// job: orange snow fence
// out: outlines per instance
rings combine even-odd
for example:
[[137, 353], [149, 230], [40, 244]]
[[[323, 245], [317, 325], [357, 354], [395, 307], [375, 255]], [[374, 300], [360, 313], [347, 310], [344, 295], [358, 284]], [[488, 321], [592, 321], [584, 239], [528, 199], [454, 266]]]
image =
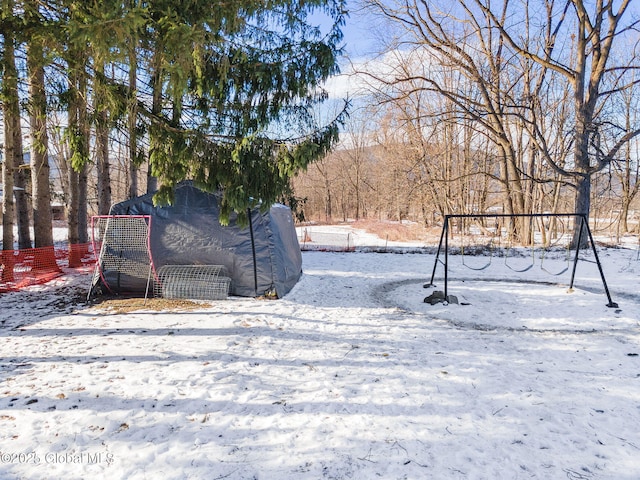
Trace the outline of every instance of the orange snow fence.
[[91, 271], [96, 259], [90, 243], [60, 246], [36, 248], [17, 250], [0, 250], [0, 257], [2, 261], [0, 273], [0, 293], [19, 290], [29, 286], [43, 284], [71, 270]]

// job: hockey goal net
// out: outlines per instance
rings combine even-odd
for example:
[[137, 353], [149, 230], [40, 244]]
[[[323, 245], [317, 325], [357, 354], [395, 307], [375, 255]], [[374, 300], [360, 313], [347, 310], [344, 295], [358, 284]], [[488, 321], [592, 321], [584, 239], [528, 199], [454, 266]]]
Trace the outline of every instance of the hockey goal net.
[[149, 287], [154, 269], [150, 246], [151, 217], [146, 215], [107, 215], [92, 217], [91, 224], [93, 250], [98, 253], [89, 296], [100, 286], [104, 287], [110, 294], [132, 294], [144, 291], [145, 299], [149, 292]]

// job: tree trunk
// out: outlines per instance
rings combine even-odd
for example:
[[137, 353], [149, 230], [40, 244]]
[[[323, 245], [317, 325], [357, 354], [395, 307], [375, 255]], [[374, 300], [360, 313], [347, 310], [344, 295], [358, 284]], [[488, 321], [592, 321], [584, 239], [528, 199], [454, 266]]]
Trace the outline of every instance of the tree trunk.
[[[18, 231], [18, 247], [21, 249], [27, 249], [32, 247], [32, 243], [30, 225], [30, 204], [28, 190], [29, 187], [28, 178], [22, 161], [17, 166], [14, 176], [14, 184], [16, 188], [14, 194], [15, 198], [16, 212]], [[20, 157], [22, 157], [22, 138], [20, 135], [20, 147], [17, 149], [20, 153]]]
[[128, 198], [134, 198], [138, 196], [138, 168], [139, 164], [137, 146], [137, 111], [138, 113], [136, 91], [137, 93], [137, 58], [135, 44], [130, 47], [129, 56], [129, 87], [132, 97], [129, 104], [128, 121], [128, 134], [129, 142], [128, 146], [129, 166], [128, 172], [129, 180], [129, 185]]
[[[591, 190], [591, 174], [584, 174], [577, 177], [576, 188], [575, 212], [579, 214], [585, 214], [588, 222], [589, 217], [591, 198], [590, 200]], [[571, 242], [571, 248], [575, 248], [579, 245], [580, 249], [588, 247], [588, 239], [584, 232], [578, 245], [578, 241], [580, 232], [580, 221], [577, 220], [574, 226], [574, 230]]]
[[78, 174], [78, 239], [79, 243], [84, 244], [89, 242], [88, 229], [88, 176], [87, 167], [85, 164]]
[[79, 51], [73, 58], [73, 63], [70, 75], [71, 91], [71, 99], [68, 111], [70, 135], [69, 164], [66, 170], [68, 181], [68, 213], [67, 217], [68, 237], [70, 245], [69, 256], [69, 267], [81, 266], [81, 261], [86, 252], [85, 247], [79, 246], [88, 244], [87, 217], [87, 165], [89, 161], [89, 129], [87, 107], [87, 77], [83, 74], [86, 58]]
[[[95, 97], [94, 112], [96, 112], [96, 160], [97, 182], [98, 215], [108, 215], [111, 205], [111, 185], [109, 161], [109, 116], [105, 104], [106, 97], [104, 87], [99, 81], [96, 81], [94, 89], [95, 91]], [[97, 67], [100, 77], [104, 77], [104, 64]]]
[[[79, 243], [78, 216], [78, 209], [79, 205], [78, 200], [78, 174], [74, 168], [68, 168], [68, 184], [69, 186], [67, 208], [67, 220], [68, 240], [70, 245], [75, 245]], [[71, 267], [75, 266], [74, 258], [70, 258], [69, 261]]]
[[27, 59], [29, 78], [30, 116], [30, 127], [32, 139], [31, 154], [32, 195], [35, 244], [36, 248], [53, 246], [52, 214], [51, 209], [50, 174], [50, 168], [48, 160], [48, 138], [46, 128], [47, 103], [45, 89], [45, 74], [43, 64], [43, 50], [37, 43], [33, 43], [28, 46]]
[[[3, 250], [14, 250], [14, 221], [15, 215], [14, 192], [14, 147], [11, 141], [5, 141], [5, 156], [2, 167], [3, 193], [2, 208], [3, 220], [2, 224], [3, 228], [3, 235], [2, 239], [3, 245]], [[8, 140], [11, 136], [11, 132], [8, 132], [8, 125], [6, 111], [5, 112], [5, 139]]]
[[87, 192], [88, 188], [88, 176], [90, 125], [88, 116], [87, 97], [87, 84], [88, 80], [86, 76], [80, 75], [78, 79], [78, 88], [80, 96], [78, 106], [78, 120], [80, 139], [79, 147], [85, 159], [81, 168], [77, 169], [78, 175], [77, 182], [78, 180], [78, 239], [79, 243], [84, 244], [89, 243], [88, 232], [88, 196]]
[[325, 219], [327, 222], [331, 221], [333, 213], [332, 210], [332, 190], [331, 183], [328, 178], [328, 176], [325, 176], [324, 181], [324, 190], [325, 196], [324, 194], [325, 206]]
[[48, 160], [48, 138], [46, 126], [47, 104], [45, 85], [44, 54], [42, 46], [38, 44], [36, 39], [29, 44], [27, 50], [27, 60], [30, 119], [31, 145], [31, 165], [33, 217], [35, 246], [36, 250], [32, 270], [37, 276], [43, 274], [48, 275], [57, 274], [60, 270], [55, 257], [53, 238], [50, 181], [50, 168]]
[[[18, 85], [18, 74], [15, 63], [15, 48], [13, 35], [7, 32], [4, 36], [4, 49], [3, 101], [5, 148], [5, 164], [3, 168], [4, 202], [8, 202], [3, 207], [3, 248], [9, 250], [14, 249], [14, 218], [17, 219], [18, 231], [18, 248], [23, 249], [31, 248], [31, 242], [28, 195], [26, 191], [27, 185], [24, 171], [21, 167], [23, 163], [23, 152]], [[7, 11], [13, 11], [13, 1], [7, 4]], [[5, 263], [5, 269], [7, 273], [13, 270]]]
[[162, 86], [161, 45], [156, 45], [157, 50], [154, 52], [154, 56], [152, 62], [152, 68], [153, 68], [151, 81], [152, 87], [152, 115], [150, 131], [149, 162], [147, 176], [147, 193], [153, 193], [157, 191], [158, 187], [158, 182], [157, 177], [153, 175], [154, 156], [158, 154], [158, 150], [161, 149], [159, 136], [157, 130], [159, 128], [159, 121], [162, 111]]
[[69, 182], [69, 199], [67, 225], [68, 225], [68, 237], [70, 246], [69, 253], [69, 267], [76, 267], [82, 264], [81, 260], [87, 252], [88, 235], [87, 216], [87, 168], [84, 164], [79, 170], [71, 168], [68, 170]]
[[[587, 127], [590, 123], [591, 115], [585, 111], [585, 106], [580, 93], [576, 93], [576, 101], [577, 105], [576, 109], [579, 113], [577, 121], [574, 152], [576, 193], [575, 200], [575, 213], [585, 215], [588, 222], [591, 204], [591, 177], [592, 173], [589, 159], [588, 142], [589, 136]], [[571, 242], [571, 248], [586, 248], [588, 244], [586, 236], [583, 234], [578, 245], [578, 241], [580, 234], [580, 222], [576, 221]], [[577, 92], [580, 92], [580, 82], [578, 82]]]
[[[79, 243], [78, 220], [78, 175], [73, 163], [77, 163], [83, 156], [80, 139], [82, 135], [79, 123], [79, 110], [82, 104], [80, 92], [78, 90], [78, 77], [77, 71], [70, 74], [70, 100], [68, 109], [69, 135], [68, 159], [60, 163], [65, 163], [65, 167], [61, 169], [61, 173], [66, 176], [66, 187], [65, 192], [67, 199], [67, 220], [68, 240], [71, 246]], [[69, 260], [70, 266], [74, 266], [76, 260], [73, 256], [73, 251], [70, 249], [70, 256]]]
[[108, 118], [107, 112], [103, 111], [99, 113], [99, 119], [96, 134], [96, 152], [97, 156], [96, 160], [97, 172], [98, 215], [108, 215], [111, 205], [111, 186], [109, 162], [109, 137]]
[[[9, 33], [4, 33], [3, 37], [4, 43], [4, 71], [2, 89], [4, 128], [4, 159], [2, 167], [3, 195], [2, 205], [3, 221], [3, 250], [14, 250], [14, 219], [15, 215], [14, 192], [14, 173], [16, 164], [21, 163], [18, 159], [22, 156], [21, 148], [17, 151], [16, 138], [21, 135], [17, 79], [17, 72], [15, 65], [13, 36]], [[13, 274], [13, 269], [8, 267], [4, 260], [5, 268], [3, 272], [3, 277]], [[12, 9], [11, 2], [7, 7]]]

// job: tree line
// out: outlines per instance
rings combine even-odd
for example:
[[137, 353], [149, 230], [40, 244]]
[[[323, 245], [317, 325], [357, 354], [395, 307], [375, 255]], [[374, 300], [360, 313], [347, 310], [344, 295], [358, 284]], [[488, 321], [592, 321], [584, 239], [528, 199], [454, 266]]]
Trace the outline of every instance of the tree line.
[[[628, 231], [629, 211], [638, 194], [640, 115], [640, 13], [630, 0], [537, 0], [533, 1], [439, 0], [364, 0], [364, 4], [384, 28], [378, 57], [353, 67], [363, 86], [362, 115], [354, 114], [342, 147], [332, 158], [310, 169], [300, 188], [319, 201], [327, 216], [362, 216], [373, 213], [392, 218], [417, 218], [427, 223], [446, 214], [469, 214], [496, 211], [509, 214], [552, 212], [603, 213], [617, 223], [618, 234]], [[526, 244], [529, 234], [527, 221], [514, 221], [511, 227], [513, 236]], [[331, 174], [339, 179], [337, 183], [326, 181]]]
[[[321, 126], [315, 121], [314, 108], [327, 98], [321, 84], [337, 71], [345, 12], [343, 0], [235, 0], [231, 2], [156, 0], [87, 1], [73, 0], [3, 0], [0, 12], [0, 97], [2, 108], [3, 249], [53, 246], [51, 205], [53, 196], [60, 193], [65, 206], [70, 243], [87, 242], [87, 219], [91, 213], [107, 214], [113, 201], [114, 152], [120, 152], [125, 188], [117, 192], [118, 200], [153, 191], [157, 203], [171, 203], [174, 185], [189, 178], [205, 189], [223, 191], [221, 207], [223, 221], [235, 212], [242, 222], [248, 209], [260, 204], [267, 205], [289, 193], [291, 176], [325, 153], [336, 143], [344, 112]], [[52, 164], [60, 180], [56, 187], [51, 186]]]
[[[498, 0], [432, 0], [363, 0], [362, 6], [382, 24], [379, 55], [352, 68], [364, 84], [348, 123], [343, 108], [331, 121], [318, 125], [315, 108], [327, 98], [322, 82], [337, 72], [346, 7], [342, 0], [235, 0], [231, 2], [140, 0], [93, 2], [65, 0], [3, 0], [0, 12], [0, 75], [3, 133], [3, 249], [52, 246], [51, 199], [60, 193], [66, 208], [70, 242], [86, 242], [88, 215], [107, 213], [112, 201], [156, 191], [156, 202], [171, 202], [172, 186], [188, 177], [207, 190], [223, 189], [223, 219], [235, 212], [242, 218], [248, 208], [283, 198], [292, 204], [307, 196], [306, 214], [334, 218], [373, 216], [434, 222], [447, 213], [480, 213], [492, 210], [508, 213], [617, 211], [619, 232], [624, 233], [638, 189], [639, 86], [638, 15], [630, 0]], [[513, 222], [510, 233], [525, 242], [528, 234], [526, 222]], [[50, 168], [54, 164], [60, 182], [52, 189]], [[329, 22], [311, 21], [319, 13]], [[327, 156], [340, 137], [342, 143]], [[308, 172], [294, 181], [297, 172]]]

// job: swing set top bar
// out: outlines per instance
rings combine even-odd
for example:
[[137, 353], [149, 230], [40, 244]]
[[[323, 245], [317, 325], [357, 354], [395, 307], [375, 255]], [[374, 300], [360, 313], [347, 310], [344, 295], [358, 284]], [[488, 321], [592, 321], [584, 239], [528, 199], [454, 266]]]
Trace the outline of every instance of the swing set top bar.
[[570, 216], [586, 218], [586, 214], [574, 213], [544, 213], [522, 214], [506, 214], [502, 213], [490, 214], [485, 213], [483, 214], [447, 214], [444, 216], [445, 220], [452, 218], [515, 218], [550, 217], [570, 217]]
[[[524, 214], [485, 213], [481, 214], [448, 214], [444, 216], [444, 222], [439, 244], [434, 264], [430, 282], [425, 284], [424, 287], [434, 286], [434, 279], [438, 263], [443, 263], [444, 267], [444, 299], [448, 302], [448, 273], [449, 267], [448, 263], [449, 247], [449, 221], [453, 218], [525, 218], [548, 217], [576, 217], [581, 219], [579, 231], [579, 236], [574, 259], [569, 289], [573, 288], [577, 264], [579, 259], [580, 246], [584, 230], [586, 231], [588, 240], [592, 249], [602, 282], [608, 301], [607, 307], [612, 308], [618, 308], [618, 304], [613, 301], [607, 285], [601, 263], [599, 259], [594, 240], [588, 224], [588, 218], [586, 214], [576, 213], [540, 213]], [[440, 262], [440, 254], [444, 245], [444, 262]]]

